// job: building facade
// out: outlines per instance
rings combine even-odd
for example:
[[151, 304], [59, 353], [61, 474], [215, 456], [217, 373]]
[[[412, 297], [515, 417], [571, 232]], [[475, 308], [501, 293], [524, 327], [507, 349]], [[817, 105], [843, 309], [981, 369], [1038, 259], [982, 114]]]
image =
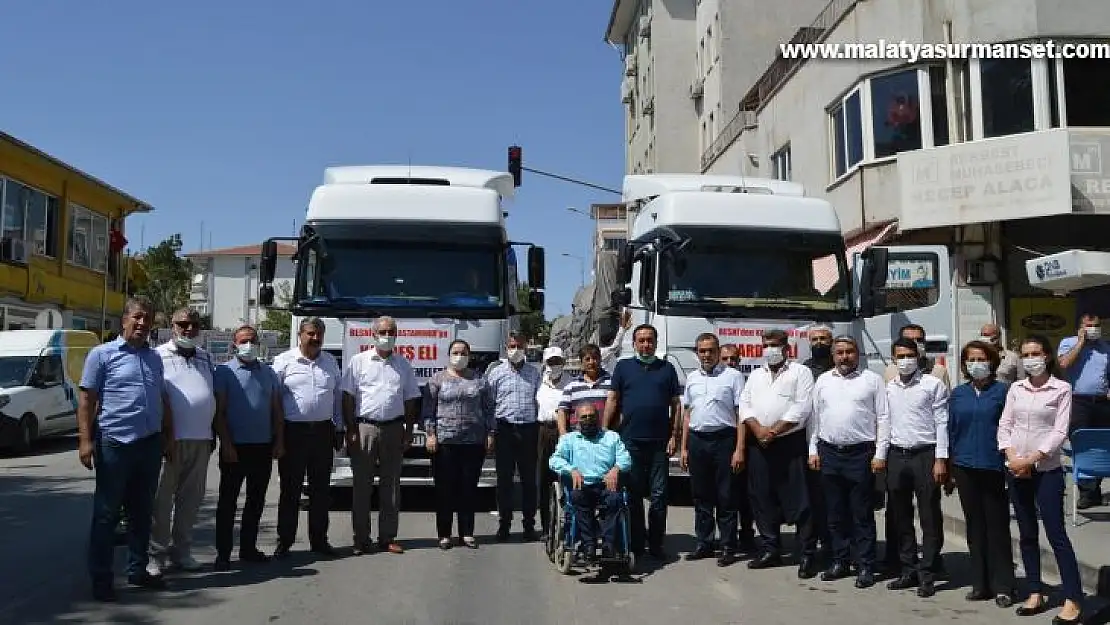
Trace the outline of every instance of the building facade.
[[124, 236], [126, 219], [130, 214], [150, 212], [153, 207], [9, 135], [0, 132], [0, 308], [0, 330], [59, 327], [108, 332], [118, 330], [128, 289], [142, 269], [112, 243], [113, 237]]
[[625, 204], [591, 204], [591, 215], [595, 224], [595, 231], [593, 239], [593, 250], [595, 275], [603, 254], [616, 254], [626, 243], [628, 234], [627, 209]]
[[[257, 305], [258, 287], [258, 267], [261, 256], [261, 245], [252, 245], [200, 251], [185, 255], [193, 262], [196, 270], [190, 292], [190, 306], [201, 314], [210, 316], [212, 328], [222, 330], [233, 330], [242, 324], [257, 324], [266, 316], [266, 310]], [[292, 245], [278, 244], [279, 256], [274, 279], [275, 301], [280, 302], [283, 297], [292, 292], [295, 264], [291, 260], [295, 249]]]
[[962, 340], [975, 337], [982, 322], [995, 321], [1006, 327], [1011, 339], [1036, 330], [1056, 341], [1074, 331], [1076, 314], [1085, 309], [1110, 315], [1110, 296], [1102, 288], [1063, 298], [1029, 286], [1024, 261], [1068, 248], [1110, 249], [1104, 234], [1110, 230], [1110, 161], [1110, 100], [1110, 91], [1103, 87], [1110, 74], [1110, 59], [964, 59], [909, 62], [897, 59], [787, 61], [777, 54], [779, 42], [853, 43], [887, 41], [950, 43], [1110, 42], [1110, 3], [1100, 0], [834, 0], [767, 47], [770, 60], [758, 78], [721, 72], [721, 80], [745, 91], [702, 155], [699, 171], [712, 174], [739, 174], [796, 181], [811, 195], [826, 198], [836, 207], [850, 252], [881, 242], [947, 246], [951, 265], [937, 270], [951, 272], [957, 304], [953, 313]]

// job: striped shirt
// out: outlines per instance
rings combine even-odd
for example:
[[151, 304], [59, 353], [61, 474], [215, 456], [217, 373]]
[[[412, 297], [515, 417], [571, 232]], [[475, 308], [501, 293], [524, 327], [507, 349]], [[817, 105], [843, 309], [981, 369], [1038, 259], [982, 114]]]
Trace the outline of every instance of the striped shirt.
[[497, 429], [489, 405], [489, 389], [485, 379], [476, 376], [470, 379], [457, 376], [441, 371], [433, 375], [426, 385], [428, 396], [423, 403], [423, 418], [426, 432], [435, 435], [441, 444], [483, 444], [487, 436]]
[[537, 369], [526, 364], [517, 369], [507, 362], [502, 362], [488, 371], [486, 378], [494, 408], [494, 415], [496, 419], [516, 424], [536, 423], [537, 411], [536, 395], [541, 385], [541, 374]]
[[611, 376], [606, 370], [602, 369], [597, 380], [592, 383], [586, 380], [581, 374], [564, 387], [562, 400], [559, 404], [558, 409], [566, 412], [568, 416], [567, 421], [568, 429], [576, 427], [577, 423], [576, 409], [583, 403], [592, 403], [600, 415], [604, 413], [605, 405], [608, 394], [611, 389]]

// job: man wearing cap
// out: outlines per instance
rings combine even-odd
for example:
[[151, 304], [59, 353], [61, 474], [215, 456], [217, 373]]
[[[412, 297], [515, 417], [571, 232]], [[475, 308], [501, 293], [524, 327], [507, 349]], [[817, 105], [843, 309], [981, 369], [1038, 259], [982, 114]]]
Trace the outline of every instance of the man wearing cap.
[[559, 438], [558, 413], [566, 385], [570, 382], [571, 376], [564, 373], [565, 358], [562, 349], [556, 346], [548, 346], [543, 353], [544, 366], [541, 383], [536, 393], [536, 400], [538, 409], [537, 418], [539, 425], [538, 442], [539, 510], [543, 531], [545, 535], [550, 523], [548, 502], [551, 495], [551, 486], [556, 476], [549, 470], [549, 460], [557, 445]]

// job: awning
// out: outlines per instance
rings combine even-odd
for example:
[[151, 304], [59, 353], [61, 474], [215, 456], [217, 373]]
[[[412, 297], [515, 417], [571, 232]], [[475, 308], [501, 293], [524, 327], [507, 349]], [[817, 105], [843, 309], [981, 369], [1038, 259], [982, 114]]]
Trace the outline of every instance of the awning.
[[[862, 252], [872, 245], [881, 243], [896, 231], [897, 223], [893, 222], [881, 227], [861, 234], [847, 241], [847, 248], [846, 253], [849, 271], [853, 269], [854, 255]], [[823, 295], [833, 288], [839, 280], [839, 271], [835, 254], [813, 261], [814, 284], [817, 290]]]

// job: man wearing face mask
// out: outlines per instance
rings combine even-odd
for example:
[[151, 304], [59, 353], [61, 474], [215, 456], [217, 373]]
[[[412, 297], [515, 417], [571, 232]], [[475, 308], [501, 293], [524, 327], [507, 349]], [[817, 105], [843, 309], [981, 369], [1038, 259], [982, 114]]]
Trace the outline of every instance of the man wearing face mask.
[[197, 571], [201, 566], [191, 555], [192, 533], [205, 492], [209, 458], [213, 449], [213, 422], [216, 410], [214, 391], [214, 365], [210, 355], [195, 344], [200, 331], [200, 315], [195, 311], [181, 308], [172, 315], [173, 339], [155, 349], [162, 358], [167, 394], [174, 417], [174, 458], [164, 463], [155, 503], [150, 547], [151, 559], [146, 569], [151, 576], [160, 576], [169, 558], [182, 570]]
[[[1073, 399], [1069, 428], [1069, 433], [1082, 428], [1110, 428], [1110, 385], [1108, 381], [1108, 368], [1110, 364], [1110, 344], [1101, 338], [1101, 318], [1097, 315], [1089, 312], [1081, 315], [1078, 336], [1065, 338], [1060, 342], [1057, 355], [1060, 367], [1066, 375], [1066, 380], [1072, 385]], [[1084, 479], [1077, 482], [1079, 493], [1077, 509], [1086, 509], [1102, 505], [1101, 479]]]
[[273, 557], [284, 558], [289, 555], [297, 533], [302, 490], [307, 474], [309, 539], [312, 551], [331, 558], [336, 552], [327, 539], [330, 501], [330, 482], [335, 434], [341, 423], [341, 372], [333, 355], [321, 349], [325, 331], [324, 321], [316, 316], [301, 319], [298, 335], [299, 347], [279, 354], [271, 365], [281, 383], [284, 439], [284, 453], [278, 463], [280, 484], [277, 531], [278, 544]]
[[801, 364], [788, 362], [785, 351], [788, 346], [788, 334], [781, 329], [769, 329], [762, 336], [765, 365], [752, 371], [741, 398], [741, 415], [747, 430], [749, 457], [749, 487], [760, 533], [761, 551], [759, 557], [749, 563], [749, 568], [761, 569], [781, 565], [781, 523], [793, 524], [798, 528], [797, 545], [800, 554], [798, 576], [803, 579], [811, 578], [817, 574], [816, 554], [818, 537], [812, 521], [806, 479], [807, 475], [808, 443], [806, 436], [806, 422], [809, 416], [814, 379], [810, 370]]
[[552, 483], [555, 477], [548, 468], [548, 462], [559, 440], [560, 430], [558, 422], [559, 408], [564, 396], [564, 390], [572, 378], [563, 372], [564, 358], [562, 349], [556, 346], [549, 346], [543, 352], [544, 367], [541, 384], [536, 395], [539, 429], [538, 469], [540, 477], [539, 484], [539, 510], [542, 528], [545, 533], [550, 526], [549, 507], [546, 503], [550, 500]]
[[[890, 590], [902, 590], [916, 586], [918, 597], [929, 597], [935, 594], [935, 573], [942, 543], [940, 537], [943, 533], [943, 517], [941, 511], [941, 489], [948, 481], [949, 436], [948, 431], [948, 389], [937, 377], [924, 374], [919, 368], [918, 348], [912, 340], [902, 338], [893, 343], [892, 354], [900, 376], [886, 385], [890, 415], [889, 441], [879, 440], [879, 450], [888, 448], [887, 486], [889, 498], [888, 509], [893, 510], [898, 533], [887, 535], [888, 550], [896, 544], [900, 560], [900, 577], [887, 585]], [[914, 498], [922, 531], [921, 556], [919, 561], [914, 518]], [[876, 458], [883, 458], [877, 451]]]
[[998, 325], [992, 323], [982, 326], [980, 340], [992, 346], [999, 354], [1001, 363], [996, 372], [996, 378], [1001, 381], [1012, 382], [1020, 379], [1024, 379], [1027, 375], [1021, 363], [1020, 354], [1006, 348], [1002, 343], [1001, 336], [1001, 331]]
[[400, 510], [400, 480], [404, 453], [410, 447], [421, 395], [418, 381], [408, 360], [394, 351], [398, 327], [393, 317], [381, 316], [374, 322], [374, 347], [356, 355], [345, 365], [341, 383], [342, 395], [342, 411], [346, 434], [346, 445], [351, 461], [353, 484], [351, 515], [354, 547], [357, 556], [375, 550], [375, 544], [371, 542], [371, 495], [375, 477], [379, 477], [379, 507], [377, 548], [395, 554], [403, 553], [403, 548], [396, 542]]
[[[749, 492], [748, 466], [747, 462], [734, 477], [733, 492], [734, 507], [738, 510], [738, 529], [739, 533], [737, 548], [741, 553], [755, 553], [758, 549], [755, 539], [755, 520]], [[721, 345], [721, 362], [728, 367], [740, 371], [740, 364], [739, 347], [734, 344]]]
[[542, 382], [540, 372], [526, 363], [526, 338], [518, 332], [511, 332], [507, 341], [506, 359], [490, 369], [486, 376], [493, 404], [492, 409], [497, 420], [495, 452], [499, 524], [497, 540], [505, 542], [509, 537], [513, 511], [514, 477], [519, 471], [522, 505], [523, 541], [535, 541], [538, 537], [535, 528], [535, 516], [537, 511], [539, 426], [537, 421], [538, 409], [536, 398]]
[[259, 342], [257, 329], [246, 324], [234, 332], [235, 357], [216, 368], [215, 379], [216, 414], [215, 426], [220, 442], [220, 477], [216, 519], [216, 571], [229, 570], [238, 497], [245, 481], [246, 485], [246, 499], [241, 522], [239, 556], [240, 562], [266, 562], [269, 558], [256, 547], [260, 518], [264, 509], [266, 492], [272, 475], [273, 459], [283, 456], [283, 415], [279, 380], [270, 366], [259, 361]]
[[813, 375], [814, 380], [822, 374], [834, 368], [831, 349], [833, 337], [833, 331], [829, 326], [818, 325], [809, 329], [808, 335], [811, 357], [804, 362], [804, 366], [808, 367]]

